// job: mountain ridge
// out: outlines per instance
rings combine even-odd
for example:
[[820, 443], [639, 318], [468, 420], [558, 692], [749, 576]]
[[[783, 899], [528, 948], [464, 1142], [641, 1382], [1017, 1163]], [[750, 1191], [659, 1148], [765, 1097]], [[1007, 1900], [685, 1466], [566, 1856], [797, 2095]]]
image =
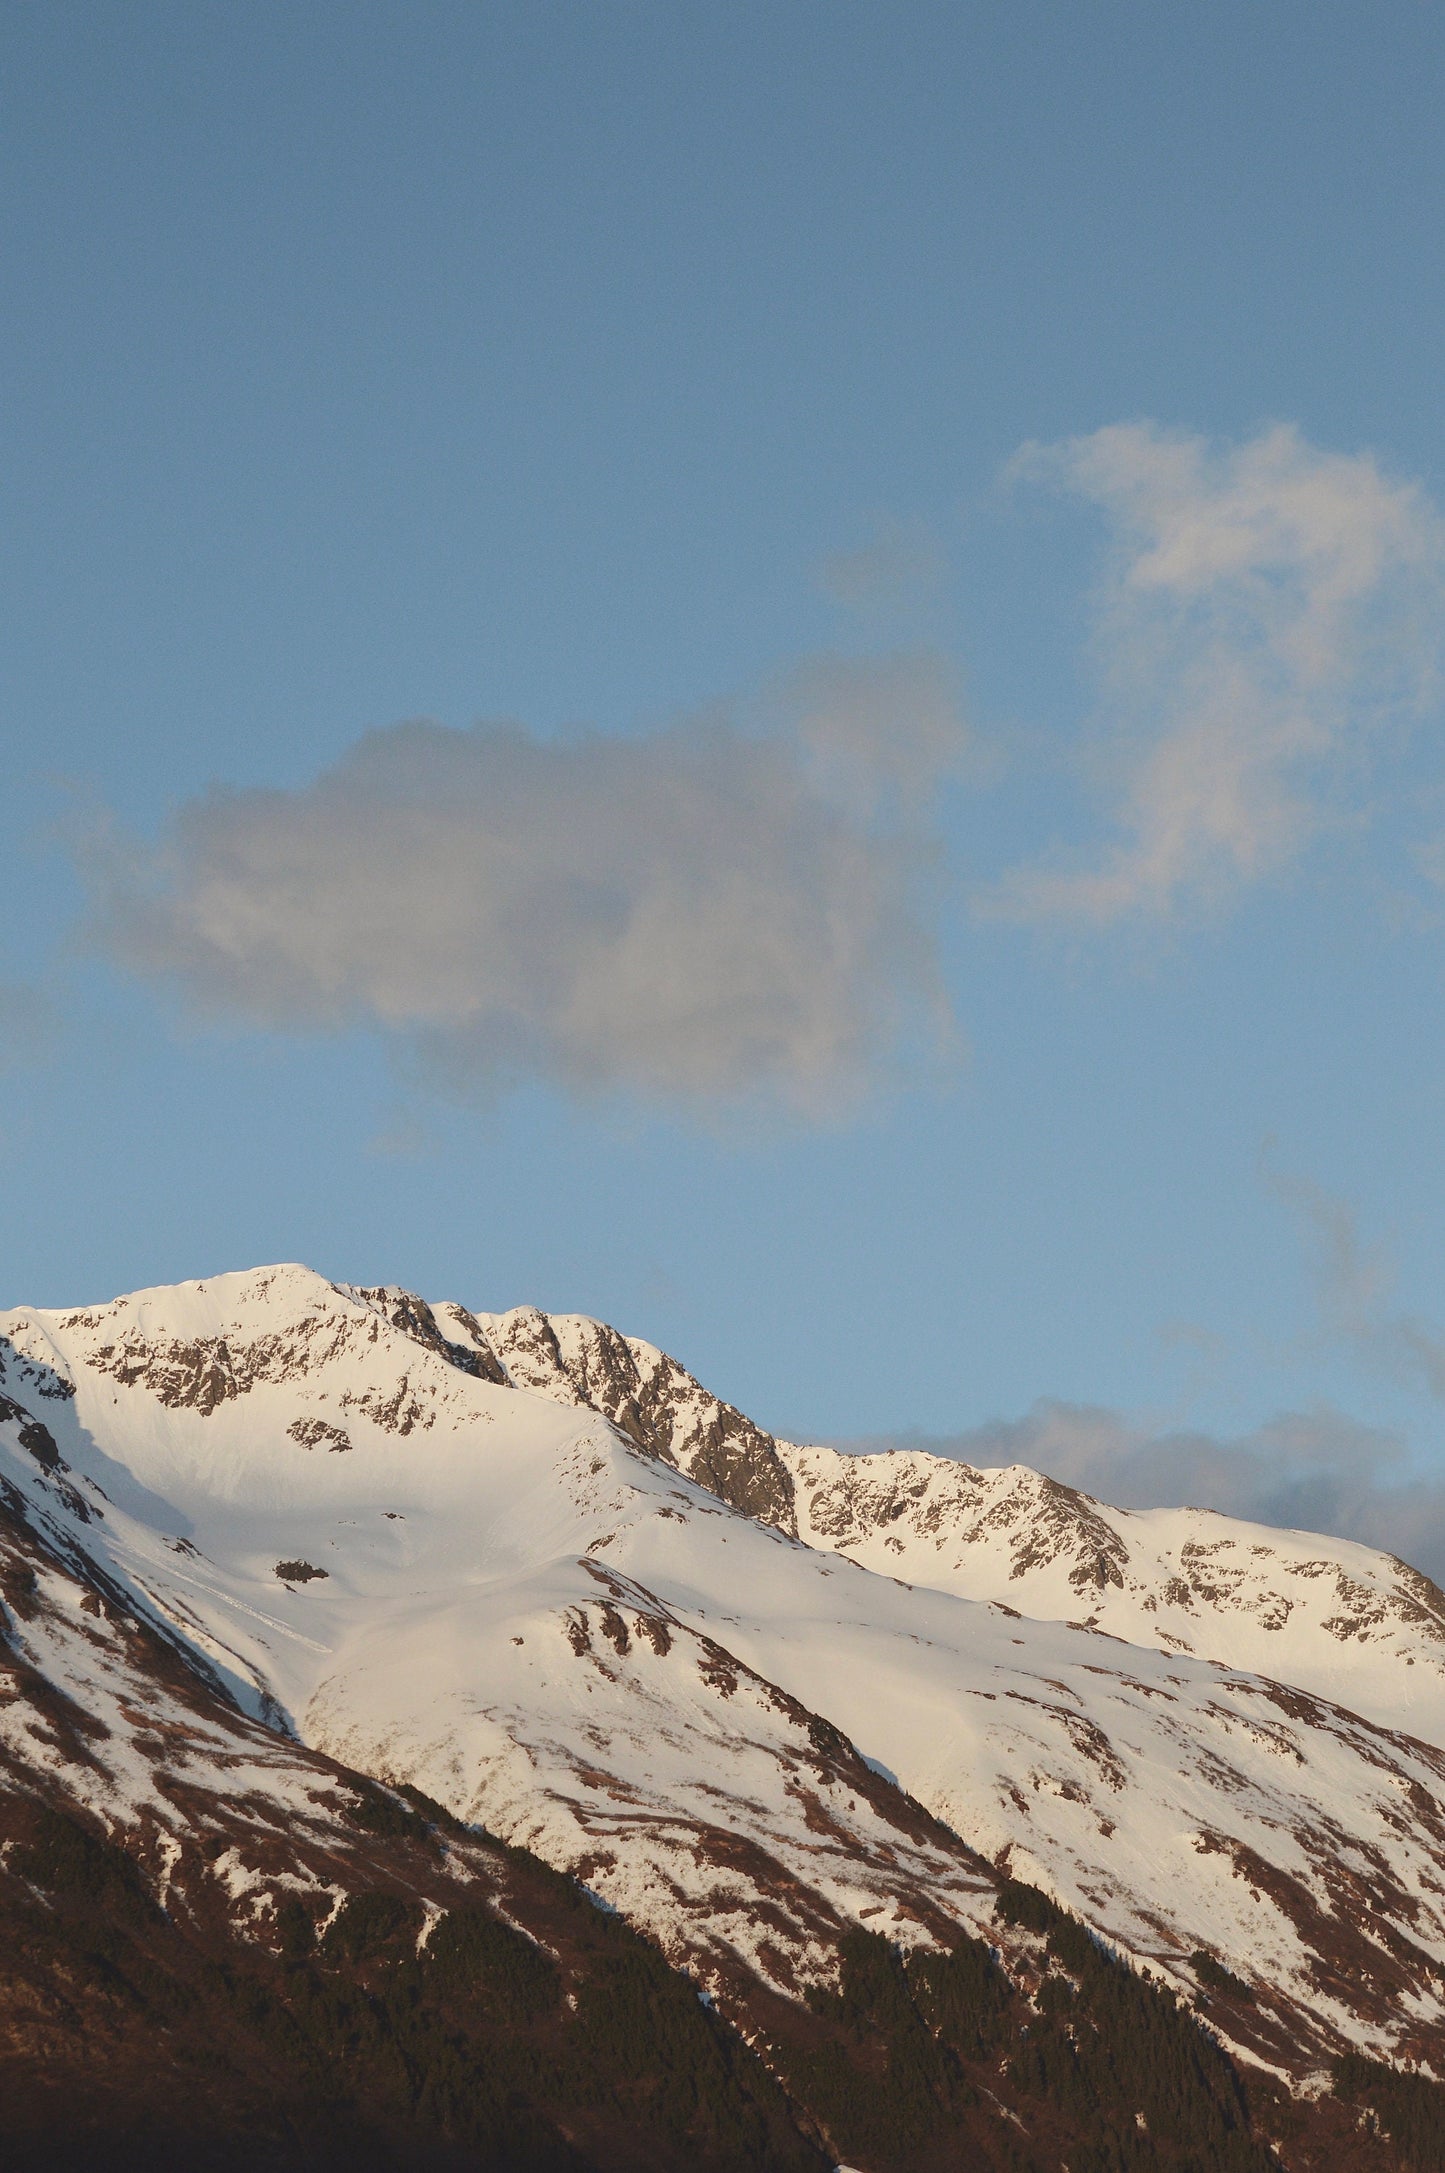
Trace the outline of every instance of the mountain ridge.
[[[0, 1320], [0, 1466], [14, 1506], [52, 1548], [256, 1723], [389, 1788], [408, 1786], [580, 1880], [692, 1975], [739, 2027], [832, 1998], [849, 1940], [880, 1934], [907, 1969], [981, 1939], [1026, 1983], [1038, 1951], [995, 1913], [1009, 1880], [1044, 1889], [1200, 2013], [1255, 2073], [1311, 2090], [1339, 2055], [1445, 2065], [1445, 1752], [1285, 1676], [1120, 1638], [1103, 1620], [1069, 1621], [903, 1579], [816, 1543], [933, 1545], [941, 1480], [965, 1490], [990, 1476], [891, 1463], [828, 1506], [862, 1461], [773, 1441], [654, 1348], [574, 1317], [479, 1313], [384, 1286], [351, 1288], [288, 1266], [133, 1295], [104, 1307], [14, 1312]], [[1025, 1514], [986, 1521], [1007, 1587], [1044, 1605], [1054, 1588], [1116, 1603], [1145, 1558], [1123, 1538], [1138, 1522], [1030, 1474], [1034, 1556], [1015, 1576]]]
[[[1140, 1642], [1272, 1673], [1276, 1667], [1319, 1694], [1395, 1725], [1404, 1714], [1412, 1731], [1445, 1748], [1445, 1594], [1424, 1574], [1385, 1551], [1305, 1532], [1268, 1527], [1201, 1508], [1121, 1510], [1023, 1465], [984, 1468], [902, 1447], [860, 1454], [770, 1436], [655, 1346], [581, 1315], [549, 1315], [529, 1306], [508, 1313], [468, 1316], [516, 1383], [595, 1409], [744, 1511], [889, 1576], [970, 1598], [1009, 1604], [1035, 1619], [1077, 1622]], [[736, 1449], [733, 1461], [697, 1459], [720, 1437]], [[1279, 1637], [1294, 1616], [1297, 1628], [1288, 1663], [1278, 1661]], [[1308, 1621], [1315, 1650], [1301, 1654], [1296, 1632]], [[1406, 1683], [1396, 1662], [1422, 1673]]]

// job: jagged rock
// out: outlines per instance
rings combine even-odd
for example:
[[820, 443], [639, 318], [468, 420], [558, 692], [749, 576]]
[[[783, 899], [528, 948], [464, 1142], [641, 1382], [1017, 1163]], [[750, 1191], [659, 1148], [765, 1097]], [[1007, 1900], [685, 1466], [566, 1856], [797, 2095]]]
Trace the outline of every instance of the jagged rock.
[[583, 1316], [549, 1316], [529, 1306], [482, 1317], [481, 1324], [515, 1384], [600, 1411], [642, 1448], [652, 1451], [747, 1515], [794, 1533], [793, 1482], [774, 1439], [733, 1407], [710, 1395], [682, 1366], [655, 1347]]

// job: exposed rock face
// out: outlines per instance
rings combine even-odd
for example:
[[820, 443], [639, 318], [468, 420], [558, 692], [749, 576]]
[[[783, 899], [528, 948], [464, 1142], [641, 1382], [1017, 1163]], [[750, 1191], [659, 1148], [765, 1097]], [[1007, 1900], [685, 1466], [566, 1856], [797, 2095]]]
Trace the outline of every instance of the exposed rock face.
[[792, 1481], [774, 1439], [737, 1410], [708, 1393], [681, 1365], [653, 1346], [583, 1316], [551, 1316], [525, 1306], [506, 1313], [481, 1316], [481, 1325], [514, 1382], [561, 1400], [589, 1406], [610, 1419], [639, 1446], [658, 1455], [734, 1507], [784, 1531], [795, 1532]]
[[19, 1444], [47, 1469], [55, 1470], [59, 1463], [59, 1453], [51, 1433], [41, 1420], [33, 1416], [10, 1398], [0, 1395], [0, 1422], [12, 1422], [16, 1425]]
[[344, 1430], [323, 1419], [315, 1416], [296, 1420], [287, 1429], [288, 1437], [309, 1448], [323, 1447], [333, 1453], [348, 1453], [351, 1447], [350, 1439]]
[[451, 1302], [440, 1309], [461, 1332], [461, 1340], [447, 1339], [431, 1306], [418, 1296], [392, 1286], [373, 1289], [359, 1289], [352, 1294], [374, 1306], [389, 1324], [460, 1370], [477, 1379], [504, 1386], [508, 1376], [489, 1345], [475, 1317], [460, 1305]]

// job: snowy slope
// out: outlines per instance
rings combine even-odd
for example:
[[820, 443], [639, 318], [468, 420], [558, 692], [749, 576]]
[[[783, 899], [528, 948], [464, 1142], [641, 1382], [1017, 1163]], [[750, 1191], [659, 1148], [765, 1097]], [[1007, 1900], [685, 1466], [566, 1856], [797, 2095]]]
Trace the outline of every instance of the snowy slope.
[[[18, 1802], [90, 1814], [111, 1834], [122, 1835], [172, 1918], [252, 1936], [274, 1925], [278, 1903], [300, 1896], [325, 1923], [351, 1892], [399, 1884], [434, 1913], [498, 1885], [496, 1853], [463, 1840], [418, 1851], [381, 1847], [358, 1817], [357, 1777], [218, 1700], [183, 1651], [154, 1633], [143, 1607], [132, 1611], [126, 1591], [94, 1567], [69, 1536], [77, 1522], [86, 1527], [84, 1499], [65, 1507], [63, 1473], [36, 1483], [12, 1467], [0, 1475], [0, 1790], [8, 1816]], [[47, 1536], [26, 1510], [47, 1500], [61, 1511]], [[5, 1435], [15, 1437], [14, 1398], [0, 1391]], [[12, 1390], [27, 1372], [10, 1357], [6, 1367]], [[6, 2053], [21, 2049], [11, 2014]], [[7, 1976], [4, 1993], [13, 2001], [17, 1984]], [[34, 1421], [18, 1421], [34, 1439]]]
[[912, 1450], [856, 1456], [774, 1440], [652, 1345], [580, 1316], [548, 1316], [526, 1308], [484, 1318], [489, 1345], [505, 1360], [510, 1376], [563, 1402], [593, 1405], [738, 1507], [883, 1573], [977, 1600], [996, 1601], [1037, 1619], [1082, 1622], [1128, 1640], [1274, 1675], [1445, 1748], [1445, 1596], [1423, 1575], [1379, 1551], [1315, 1534], [1277, 1531], [1200, 1510], [1117, 1511], [1024, 1466], [988, 1471]]
[[1021, 1466], [986, 1471], [912, 1450], [857, 1456], [785, 1445], [779, 1450], [792, 1476], [798, 1528], [803, 1537], [884, 1573], [976, 1600], [1001, 1602], [1042, 1620], [1081, 1621], [1129, 1641], [1276, 1676], [1445, 1748], [1445, 1596], [1429, 1579], [1385, 1553], [1337, 1539], [1264, 1527], [1198, 1509], [1118, 1510]]
[[[575, 1872], [682, 1954], [699, 1954], [724, 1975], [739, 1959], [788, 1985], [818, 1939], [861, 1917], [937, 1932], [986, 1912], [992, 1884], [968, 1851], [871, 1772], [845, 1742], [771, 1683], [756, 1681], [712, 1640], [705, 1603], [680, 1614], [619, 1582], [606, 1562], [631, 1522], [676, 1535], [683, 1569], [712, 1550], [690, 1535], [715, 1523], [772, 1555], [786, 1544], [644, 1454], [600, 1416], [494, 1383], [468, 1346], [445, 1342], [435, 1313], [399, 1293], [339, 1291], [301, 1269], [284, 1269], [136, 1296], [80, 1315], [13, 1315], [0, 1326], [33, 1359], [31, 1398], [64, 1471], [16, 1444], [4, 1467], [50, 1521], [200, 1653], [244, 1708], [365, 1771], [418, 1781], [450, 1807]], [[77, 1394], [41, 1397], [45, 1365]]]
[[522, 1338], [454, 1307], [333, 1286], [296, 1267], [149, 1292], [77, 1313], [16, 1312], [2, 1320], [3, 1470], [63, 1543], [84, 1550], [147, 1612], [205, 1657], [249, 1712], [284, 1722], [306, 1743], [383, 1778], [404, 1779], [581, 1877], [725, 1992], [740, 1970], [789, 1989], [808, 1976], [824, 1934], [861, 1920], [911, 1943], [987, 1921], [996, 1861], [1052, 1890], [1122, 1946], [1188, 1984], [1187, 1954], [1208, 1947], [1258, 1986], [1257, 2052], [1284, 2065], [1348, 2041], [1427, 2058], [1445, 2018], [1445, 1754], [1243, 1669], [908, 1584], [810, 1546], [704, 1490], [644, 1419], [629, 1429], [550, 1390], [520, 1386]]

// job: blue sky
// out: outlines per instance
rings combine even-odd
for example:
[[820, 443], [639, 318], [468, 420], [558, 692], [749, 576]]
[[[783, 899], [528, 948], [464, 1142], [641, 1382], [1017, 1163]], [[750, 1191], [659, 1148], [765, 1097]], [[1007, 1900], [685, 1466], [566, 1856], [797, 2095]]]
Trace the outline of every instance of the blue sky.
[[6, 1302], [64, 1302], [275, 1257], [472, 1301], [594, 1311], [662, 1343], [769, 1425], [836, 1438], [920, 1430], [1163, 1500], [1194, 1491], [1399, 1537], [1429, 1513], [1443, 1457], [1445, 762], [1441, 755], [1445, 25], [1423, 6], [69, 6], [5, 15], [0, 190], [5, 225], [0, 1137]]

